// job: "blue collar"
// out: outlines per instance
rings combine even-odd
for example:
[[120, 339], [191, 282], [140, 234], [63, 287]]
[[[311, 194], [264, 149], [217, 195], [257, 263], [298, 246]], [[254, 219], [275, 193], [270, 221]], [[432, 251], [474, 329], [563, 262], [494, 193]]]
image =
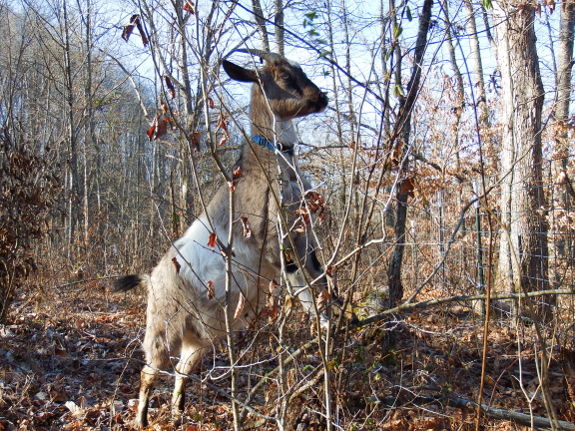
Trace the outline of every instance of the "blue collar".
[[274, 142], [270, 141], [269, 140], [258, 135], [254, 135], [253, 137], [253, 141], [259, 145], [270, 150], [274, 152], [277, 150], [283, 153], [293, 154], [293, 148], [286, 148], [280, 143], [275, 144]]

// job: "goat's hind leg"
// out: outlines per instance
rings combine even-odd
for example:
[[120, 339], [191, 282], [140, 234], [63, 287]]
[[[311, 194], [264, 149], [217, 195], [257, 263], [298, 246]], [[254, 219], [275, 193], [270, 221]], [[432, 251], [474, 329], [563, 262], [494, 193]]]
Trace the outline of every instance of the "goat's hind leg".
[[207, 347], [206, 345], [197, 342], [193, 343], [186, 339], [182, 346], [180, 360], [176, 368], [176, 377], [174, 390], [172, 398], [172, 413], [175, 419], [182, 415], [181, 414], [184, 408], [185, 400], [185, 391], [186, 385], [189, 379], [187, 376], [197, 365], [201, 360]]
[[141, 373], [141, 379], [138, 409], [136, 423], [140, 428], [146, 427], [148, 424], [148, 418], [147, 420], [150, 394], [153, 388], [155, 381], [161, 370], [166, 369], [166, 363], [154, 360], [145, 365]]
[[169, 365], [169, 355], [162, 338], [164, 335], [154, 334], [147, 330], [144, 342], [144, 349], [146, 353], [146, 363], [141, 372], [141, 379], [138, 409], [136, 420], [136, 425], [142, 428], [148, 426], [148, 411], [150, 394], [153, 388], [155, 382], [161, 370], [166, 370]]

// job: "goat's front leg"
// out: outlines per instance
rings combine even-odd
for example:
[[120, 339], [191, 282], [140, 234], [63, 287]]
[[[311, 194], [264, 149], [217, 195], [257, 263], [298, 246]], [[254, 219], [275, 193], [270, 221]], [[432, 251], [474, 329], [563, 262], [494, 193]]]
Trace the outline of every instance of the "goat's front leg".
[[314, 317], [319, 313], [322, 327], [326, 327], [330, 317], [338, 319], [343, 314], [345, 318], [352, 323], [358, 322], [358, 318], [353, 312], [350, 307], [344, 307], [344, 301], [339, 297], [337, 292], [329, 289], [327, 279], [322, 266], [317, 258], [315, 251], [311, 250], [306, 253], [304, 258], [300, 260], [301, 264], [307, 273], [310, 279], [307, 281], [318, 279], [317, 284], [320, 287], [314, 291], [319, 292], [319, 300], [314, 304], [314, 296], [312, 288], [305, 281], [295, 262], [289, 262], [286, 267], [290, 283], [296, 292], [304, 310]]
[[[323, 312], [326, 304], [319, 304], [315, 302], [314, 295], [312, 288], [308, 283], [319, 278], [317, 284], [321, 287], [316, 291], [323, 292], [320, 297], [326, 294], [322, 291], [327, 291], [327, 281], [325, 275], [323, 275], [323, 269], [314, 251], [307, 251], [303, 256], [299, 257], [301, 267], [303, 267], [308, 276], [307, 284], [298, 264], [295, 261], [291, 260], [286, 263], [286, 270], [290, 285], [298, 297], [304, 311], [308, 313], [315, 318], [319, 312], [322, 326], [327, 326], [327, 317]], [[317, 308], [321, 306], [321, 309]]]

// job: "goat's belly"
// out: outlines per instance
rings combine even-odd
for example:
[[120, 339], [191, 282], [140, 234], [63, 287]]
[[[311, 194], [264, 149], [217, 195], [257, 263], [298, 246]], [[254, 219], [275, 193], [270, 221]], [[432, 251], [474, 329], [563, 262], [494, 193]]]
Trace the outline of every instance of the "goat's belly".
[[[206, 220], [201, 218], [193, 223], [182, 238], [175, 242], [167, 257], [172, 260], [173, 269], [182, 284], [183, 289], [187, 294], [184, 302], [194, 306], [187, 307], [203, 325], [210, 334], [216, 335], [225, 330], [226, 285], [227, 281], [226, 260], [220, 251], [220, 246], [211, 242]], [[278, 271], [244, 242], [240, 240], [234, 243], [234, 254], [232, 268], [232, 279], [230, 285], [230, 299], [227, 309], [233, 329], [242, 328], [257, 316], [265, 301], [269, 284]], [[226, 230], [215, 228], [221, 239], [226, 237]]]

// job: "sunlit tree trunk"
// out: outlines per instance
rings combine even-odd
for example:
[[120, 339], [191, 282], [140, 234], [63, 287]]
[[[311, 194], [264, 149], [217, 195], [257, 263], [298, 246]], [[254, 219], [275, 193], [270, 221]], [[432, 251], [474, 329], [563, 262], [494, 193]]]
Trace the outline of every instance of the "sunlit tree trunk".
[[72, 68], [69, 21], [67, 7], [67, 2], [63, 2], [63, 20], [60, 24], [62, 28], [64, 62], [65, 96], [67, 108], [68, 134], [69, 151], [70, 157], [69, 161], [70, 173], [70, 193], [68, 213], [69, 220], [68, 241], [71, 244], [74, 240], [75, 225], [78, 217], [78, 209], [74, 198], [80, 196], [79, 189], [79, 179], [77, 161], [77, 137], [75, 121], [75, 110], [74, 77]]
[[276, 52], [282, 55], [286, 54], [285, 53], [284, 25], [284, 21], [283, 0], [275, 0], [275, 30]]
[[[559, 32], [559, 39], [557, 43], [557, 72], [556, 79], [557, 95], [555, 107], [553, 114], [555, 122], [555, 145], [553, 159], [556, 160], [554, 169], [563, 183], [557, 191], [557, 196], [555, 200], [559, 202], [560, 207], [566, 209], [570, 207], [572, 201], [570, 180], [567, 168], [570, 142], [565, 124], [569, 118], [569, 107], [571, 96], [571, 84], [573, 61], [574, 33], [575, 19], [575, 3], [569, 1], [563, 3], [560, 8], [561, 14]], [[560, 266], [568, 256], [568, 248], [572, 241], [567, 241], [567, 236], [572, 232], [567, 232], [567, 235], [554, 236], [556, 266]], [[561, 275], [561, 268], [555, 268], [555, 279], [559, 286]]]
[[[499, 69], [501, 73], [501, 113], [502, 135], [501, 174], [503, 178], [500, 207], [503, 229], [508, 231], [510, 239], [503, 232], [500, 242], [499, 279], [501, 287], [506, 291], [517, 291], [545, 289], [547, 282], [547, 227], [544, 213], [545, 201], [542, 185], [542, 165], [541, 119], [544, 94], [539, 68], [534, 27], [535, 9], [528, 5], [521, 11], [501, 3], [494, 3], [494, 18], [496, 41], [498, 48]], [[515, 303], [514, 312], [519, 311]]]
[[[455, 78], [457, 86], [457, 101], [452, 108], [453, 112], [455, 113], [456, 119], [453, 129], [454, 147], [457, 149], [455, 153], [457, 162], [457, 168], [460, 169], [459, 144], [459, 135], [460, 123], [465, 103], [465, 96], [463, 79], [457, 61], [455, 48], [453, 39], [451, 19], [449, 15], [448, 0], [442, 0], [442, 8], [444, 13], [446, 25], [446, 35], [445, 39], [449, 54], [451, 66], [455, 75]], [[458, 200], [459, 206], [461, 206], [461, 195]]]
[[[195, 95], [192, 86], [192, 80], [189, 73], [189, 69], [188, 52], [190, 45], [187, 37], [186, 28], [190, 15], [178, 4], [176, 4], [175, 12], [177, 15], [177, 24], [179, 43], [179, 56], [177, 60], [181, 83], [179, 90], [182, 101], [184, 114], [180, 134], [180, 149], [182, 160], [187, 160], [191, 156], [191, 147], [189, 143], [190, 136], [195, 132], [198, 126], [200, 110], [200, 103], [199, 90]], [[183, 229], [194, 220], [193, 205], [193, 195], [192, 177], [187, 163], [179, 163], [180, 173], [179, 200], [179, 204], [182, 209], [181, 215], [185, 218], [181, 221], [177, 213], [173, 213], [173, 220], [178, 222], [178, 230]], [[212, 47], [206, 47], [209, 51]]]
[[486, 94], [483, 73], [483, 68], [478, 34], [476, 25], [474, 8], [471, 0], [464, 0], [467, 13], [467, 30], [469, 37], [469, 54], [468, 58], [471, 68], [471, 82], [476, 92], [476, 108], [480, 111], [478, 115], [480, 126], [485, 126], [488, 122], [488, 112]]
[[261, 5], [260, 0], [252, 0], [253, 11], [260, 35], [261, 39], [261, 48], [265, 51], [270, 51], [270, 44], [263, 10]]
[[557, 91], [557, 100], [554, 115], [556, 121], [564, 121], [568, 120], [571, 89], [571, 79], [573, 63], [574, 32], [575, 20], [575, 4], [572, 0], [562, 3], [561, 9], [560, 28], [557, 50], [557, 75], [556, 79]]
[[451, 20], [449, 15], [448, 0], [442, 0], [442, 6], [443, 12], [445, 19], [445, 29], [446, 35], [445, 40], [449, 54], [451, 64], [455, 77], [457, 85], [458, 94], [461, 104], [458, 108], [461, 110], [464, 100], [464, 90], [463, 79], [458, 65], [456, 59], [456, 55], [452, 32], [452, 28]]
[[[85, 76], [84, 91], [86, 119], [84, 125], [83, 166], [83, 217], [84, 243], [87, 245], [90, 233], [89, 182], [89, 174], [88, 161], [90, 150], [94, 147], [95, 135], [95, 126], [93, 114], [92, 79], [92, 30], [91, 26], [93, 13], [91, 0], [86, 0], [86, 10], [82, 17], [85, 33], [85, 40], [84, 40], [86, 52], [85, 57]], [[78, 10], [82, 10], [80, 0], [78, 0]]]

